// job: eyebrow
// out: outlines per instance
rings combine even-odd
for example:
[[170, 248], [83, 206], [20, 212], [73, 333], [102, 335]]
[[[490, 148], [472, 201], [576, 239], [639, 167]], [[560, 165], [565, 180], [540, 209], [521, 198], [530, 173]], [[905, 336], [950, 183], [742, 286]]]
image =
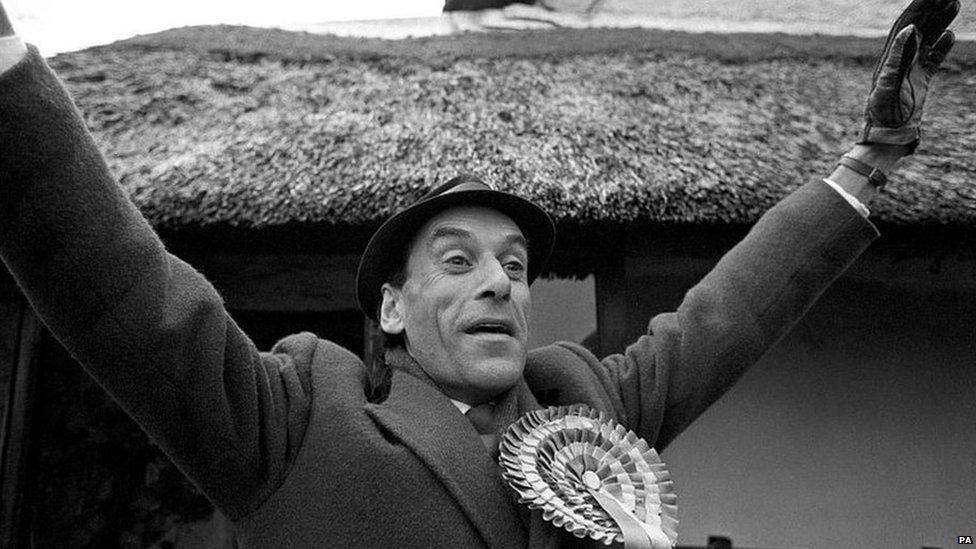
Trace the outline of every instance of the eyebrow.
[[[474, 234], [468, 230], [452, 226], [441, 226], [433, 230], [431, 237], [430, 244], [431, 248], [437, 240], [444, 239], [453, 238], [470, 240], [474, 238]], [[521, 245], [527, 252], [529, 244], [527, 240], [522, 234], [516, 233], [510, 233], [502, 243], [507, 247], [515, 245]]]
[[527, 251], [529, 246], [527, 239], [521, 234], [512, 233], [505, 239], [504, 243], [508, 246], [519, 245]]
[[434, 230], [431, 236], [431, 242], [441, 239], [451, 238], [466, 239], [473, 239], [473, 234], [469, 231], [457, 227], [447, 226], [440, 226]]

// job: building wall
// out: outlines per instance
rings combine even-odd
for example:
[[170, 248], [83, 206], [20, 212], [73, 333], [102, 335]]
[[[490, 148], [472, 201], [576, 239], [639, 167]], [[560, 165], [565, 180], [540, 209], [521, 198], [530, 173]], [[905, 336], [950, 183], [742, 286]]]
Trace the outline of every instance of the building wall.
[[[662, 454], [674, 475], [679, 497], [681, 543], [702, 543], [708, 535], [725, 534], [739, 547], [947, 547], [955, 544], [957, 535], [973, 535], [976, 525], [976, 260], [963, 257], [924, 256], [908, 259], [881, 250], [871, 252], [825, 294], [800, 325]], [[707, 262], [693, 259], [677, 263], [685, 268], [669, 277], [642, 261], [630, 262], [627, 273], [644, 272], [643, 283], [673, 289], [670, 296], [659, 293], [636, 306], [638, 316], [679, 297]]]
[[596, 332], [596, 299], [594, 278], [592, 275], [582, 279], [540, 279], [534, 282], [531, 288], [532, 304], [530, 320], [528, 347], [534, 348], [550, 344], [556, 341], [567, 341], [581, 342]]

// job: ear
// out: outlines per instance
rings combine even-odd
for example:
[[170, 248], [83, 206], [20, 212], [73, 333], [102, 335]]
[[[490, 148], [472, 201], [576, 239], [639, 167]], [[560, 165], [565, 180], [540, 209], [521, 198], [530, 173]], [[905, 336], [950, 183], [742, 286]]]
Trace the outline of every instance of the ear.
[[382, 302], [380, 308], [379, 320], [382, 331], [391, 334], [397, 334], [402, 333], [404, 329], [403, 322], [403, 315], [401, 310], [402, 298], [402, 291], [387, 283], [382, 286]]

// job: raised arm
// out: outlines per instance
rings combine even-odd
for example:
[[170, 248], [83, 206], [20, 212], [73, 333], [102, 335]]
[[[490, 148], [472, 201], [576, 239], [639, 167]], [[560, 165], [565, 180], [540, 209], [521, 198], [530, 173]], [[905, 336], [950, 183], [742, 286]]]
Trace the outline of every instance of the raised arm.
[[[170, 254], [114, 180], [65, 89], [33, 48], [24, 60], [0, 75], [0, 256], [42, 320], [64, 346], [228, 516], [236, 518], [251, 510], [283, 477], [288, 462], [301, 444], [308, 407], [308, 362], [317, 342], [313, 336], [292, 339], [280, 355], [260, 354], [228, 316], [219, 295], [199, 273]], [[13, 30], [0, 5], [0, 29], [9, 35]]]
[[960, 8], [956, 0], [915, 0], [896, 22], [875, 71], [865, 113], [865, 125], [860, 142], [851, 149], [827, 179], [809, 183], [767, 212], [741, 243], [734, 247], [701, 282], [691, 289], [676, 312], [656, 316], [650, 321], [647, 334], [621, 354], [604, 360], [634, 426], [661, 448], [670, 442], [720, 396], [773, 345], [789, 331], [829, 285], [846, 269], [877, 235], [863, 209], [884, 182], [879, 174], [888, 172], [902, 156], [913, 152], [920, 136], [921, 111], [930, 81], [953, 44], [952, 33], [945, 30]]

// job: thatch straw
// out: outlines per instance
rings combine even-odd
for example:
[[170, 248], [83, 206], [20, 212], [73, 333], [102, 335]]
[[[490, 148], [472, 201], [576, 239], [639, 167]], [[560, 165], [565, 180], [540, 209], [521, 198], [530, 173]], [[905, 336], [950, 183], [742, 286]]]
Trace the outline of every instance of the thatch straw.
[[[878, 40], [772, 35], [717, 36], [636, 30], [614, 31], [585, 30], [494, 35], [483, 34], [399, 41], [357, 40], [235, 27], [186, 28], [55, 58], [52, 63], [68, 84], [126, 190], [155, 226], [171, 230], [217, 226], [265, 228], [307, 223], [372, 225], [434, 185], [460, 172], [472, 172], [541, 203], [562, 223], [748, 224], [794, 187], [829, 173], [837, 159], [855, 139]], [[975, 226], [976, 217], [975, 47], [963, 42], [942, 75], [926, 108], [928, 133], [917, 155], [904, 162], [886, 193], [872, 208], [879, 221], [895, 225]]]

